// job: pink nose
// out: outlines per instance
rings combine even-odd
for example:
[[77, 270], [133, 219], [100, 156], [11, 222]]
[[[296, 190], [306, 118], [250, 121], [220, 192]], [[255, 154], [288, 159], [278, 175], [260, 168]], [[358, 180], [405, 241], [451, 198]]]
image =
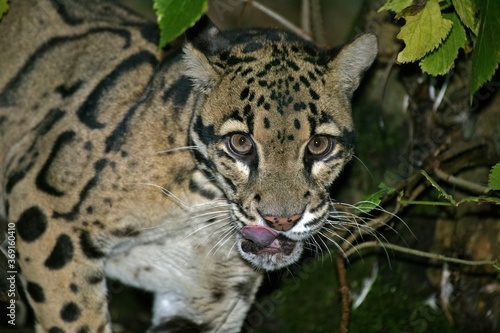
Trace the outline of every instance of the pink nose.
[[295, 215], [288, 217], [282, 217], [266, 216], [262, 216], [263, 218], [266, 222], [268, 226], [275, 229], [275, 230], [282, 231], [286, 231], [292, 228], [295, 224], [302, 216], [302, 214], [295, 214]]

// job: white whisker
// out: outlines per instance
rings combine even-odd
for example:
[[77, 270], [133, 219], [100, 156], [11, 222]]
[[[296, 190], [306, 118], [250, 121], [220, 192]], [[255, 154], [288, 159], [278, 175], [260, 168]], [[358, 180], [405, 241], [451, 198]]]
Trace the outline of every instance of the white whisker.
[[[332, 201], [332, 208], [323, 228], [324, 232], [318, 233], [331, 242], [345, 255], [345, 248], [357, 248], [352, 242], [358, 238], [365, 240], [364, 236], [369, 235], [381, 243], [388, 242], [385, 236], [377, 230], [380, 227], [384, 227], [394, 232], [399, 236], [401, 236], [397, 230], [387, 223], [390, 219], [395, 218], [404, 225], [407, 229], [411, 231], [407, 224], [395, 214], [378, 205], [374, 205], [370, 212], [362, 213], [359, 210], [359, 205], [368, 203], [373, 204], [371, 201], [361, 201], [355, 204], [336, 202]], [[332, 239], [332, 235], [342, 240], [343, 244], [340, 245]], [[385, 246], [384, 251], [390, 265], [390, 256]], [[382, 214], [386, 214], [387, 218], [378, 220]], [[335, 206], [339, 207], [344, 207], [348, 209], [335, 209]], [[348, 239], [342, 236], [342, 235], [349, 235]], [[355, 251], [360, 255], [359, 250]]]
[[142, 185], [155, 187], [159, 189], [168, 197], [173, 199], [178, 203], [184, 208], [188, 210], [190, 209], [190, 206], [188, 205], [175, 195], [167, 189], [159, 185], [158, 185], [151, 183], [138, 183], [136, 184]]
[[355, 155], [353, 155], [353, 158], [359, 162], [367, 172], [370, 177], [373, 182], [374, 180], [374, 178], [372, 174], [366, 164], [359, 158]]
[[184, 150], [195, 150], [200, 148], [197, 146], [184, 146], [182, 147], [178, 147], [165, 150], [161, 151], [157, 151], [153, 153], [155, 154], [163, 154], [177, 151]]
[[[320, 231], [320, 232], [317, 233], [329, 241], [342, 253], [344, 258], [348, 260], [349, 259], [345, 256], [345, 252], [344, 250], [334, 239], [330, 237], [326, 234], [325, 233]], [[341, 239], [341, 240], [346, 241], [346, 239], [337, 234], [334, 235], [338, 237]], [[350, 246], [353, 246], [351, 245], [353, 244], [349, 243]]]
[[212, 256], [215, 256], [217, 252], [236, 232], [237, 231], [233, 228], [228, 228], [228, 230], [224, 231], [222, 236], [219, 240], [211, 249], [206, 255], [206, 258], [213, 252]]
[[225, 222], [226, 220], [230, 219], [230, 216], [224, 216], [222, 219], [209, 222], [202, 226], [203, 227], [198, 228], [186, 236], [186, 239], [197, 233], [198, 233], [206, 228], [211, 227], [212, 227], [216, 224], [224, 222], [227, 223], [225, 224], [214, 231], [209, 235], [208, 235], [204, 241], [207, 241], [209, 237], [213, 234], [219, 229], [224, 227], [229, 224], [230, 226], [230, 223]]
[[236, 241], [235, 241], [229, 250], [226, 257], [226, 261], [228, 259], [230, 255], [232, 250], [233, 250], [237, 243]]

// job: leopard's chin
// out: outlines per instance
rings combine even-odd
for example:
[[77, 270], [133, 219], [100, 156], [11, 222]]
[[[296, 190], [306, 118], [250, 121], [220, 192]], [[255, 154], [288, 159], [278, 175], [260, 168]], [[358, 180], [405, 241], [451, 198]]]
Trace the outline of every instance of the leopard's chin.
[[282, 268], [292, 264], [298, 261], [303, 251], [303, 245], [302, 241], [291, 240], [283, 235], [280, 235], [269, 244], [265, 246], [257, 243], [251, 240], [247, 239], [240, 235], [237, 244], [237, 246], [242, 257], [258, 268], [270, 271]]

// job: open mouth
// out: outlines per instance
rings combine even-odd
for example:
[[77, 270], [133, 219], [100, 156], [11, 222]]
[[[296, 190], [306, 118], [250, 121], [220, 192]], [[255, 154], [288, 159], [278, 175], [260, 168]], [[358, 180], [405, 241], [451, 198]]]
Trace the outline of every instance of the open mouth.
[[296, 241], [291, 240], [283, 235], [278, 233], [274, 230], [263, 226], [246, 226], [241, 229], [243, 239], [241, 245], [241, 249], [246, 253], [250, 253], [258, 255], [265, 254], [279, 254], [290, 255], [296, 245]]

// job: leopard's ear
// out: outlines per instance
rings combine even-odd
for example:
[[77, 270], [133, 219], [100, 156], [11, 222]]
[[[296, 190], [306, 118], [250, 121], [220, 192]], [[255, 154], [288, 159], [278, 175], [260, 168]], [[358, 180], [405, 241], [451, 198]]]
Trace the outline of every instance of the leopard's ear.
[[220, 49], [225, 47], [227, 43], [220, 33], [219, 29], [212, 24], [210, 22], [203, 31], [184, 46], [184, 52], [183, 61], [186, 75], [190, 77], [196, 90], [202, 93], [207, 94], [213, 89], [219, 80], [219, 75], [211, 60], [212, 56], [217, 53]]
[[335, 74], [338, 79], [340, 89], [350, 98], [359, 85], [361, 79], [365, 71], [371, 66], [377, 55], [378, 51], [378, 44], [377, 37], [372, 33], [364, 33], [359, 35], [343, 46], [339, 49], [332, 49], [332, 52], [336, 53], [333, 66]]
[[186, 75], [190, 78], [196, 90], [204, 94], [209, 94], [218, 82], [218, 75], [204, 53], [197, 49], [190, 43], [184, 47], [184, 52], [183, 61]]

